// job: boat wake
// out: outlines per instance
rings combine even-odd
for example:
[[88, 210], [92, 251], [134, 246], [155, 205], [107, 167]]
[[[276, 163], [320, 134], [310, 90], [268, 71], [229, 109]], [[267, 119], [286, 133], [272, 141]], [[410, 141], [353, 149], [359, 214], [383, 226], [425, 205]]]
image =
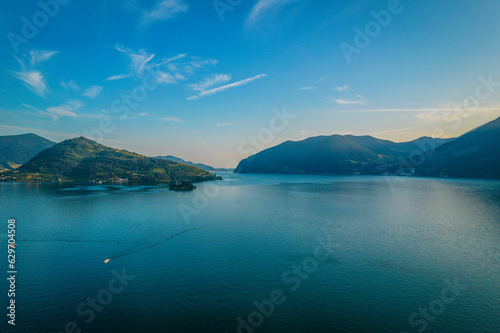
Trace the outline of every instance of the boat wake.
[[169, 236], [165, 239], [161, 240], [147, 246], [145, 246], [141, 248], [126, 252], [118, 253], [112, 256], [105, 260], [104, 261], [105, 264], [113, 260], [136, 253], [143, 251], [164, 243], [172, 239], [185, 233], [186, 233], [198, 230], [210, 226], [208, 225], [203, 225], [203, 226], [187, 229], [183, 231], [173, 234]]

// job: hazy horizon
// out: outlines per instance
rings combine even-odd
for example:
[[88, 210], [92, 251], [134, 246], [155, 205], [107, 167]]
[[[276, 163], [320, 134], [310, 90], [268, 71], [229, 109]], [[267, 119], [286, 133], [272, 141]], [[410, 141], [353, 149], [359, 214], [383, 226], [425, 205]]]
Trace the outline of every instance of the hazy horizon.
[[[145, 154], [140, 151], [133, 151], [136, 153], [151, 157], [163, 156], [167, 156], [171, 155], [191, 162], [198, 163], [208, 164], [207, 162], [199, 161], [195, 159], [191, 160], [182, 156], [178, 156], [171, 154], [167, 153], [161, 154]], [[57, 143], [70, 139], [73, 139], [81, 136], [70, 137], [59, 141], [56, 139], [52, 139], [47, 136], [38, 133], [26, 132], [21, 133], [11, 134], [4, 134], [8, 135], [36, 134]], [[346, 135], [363, 136], [363, 134], [341, 133], [334, 133], [330, 134], [323, 134], [315, 135], [308, 138], [321, 136]], [[126, 147], [114, 146], [112, 141], [109, 145], [111, 148], [116, 148], [128, 150]], [[210, 166], [217, 168], [225, 168], [229, 166], [225, 165], [219, 165], [215, 164]], [[300, 141], [304, 139], [292, 140], [288, 140], [286, 139], [281, 142], [276, 142], [278, 143], [272, 145], [278, 145], [286, 141]], [[418, 137], [411, 140], [406, 141], [393, 141], [394, 142], [405, 142], [412, 141], [422, 137]], [[269, 148], [272, 146], [267, 146], [261, 150], [256, 151], [256, 153]], [[440, 137], [446, 139], [451, 139], [456, 137]], [[244, 155], [241, 159], [244, 159], [252, 154], [247, 154], [248, 156]], [[387, 140], [391, 141], [392, 140], [376, 137], [378, 139]], [[457, 136], [459, 136], [469, 131], [467, 131]], [[114, 143], [119, 145], [119, 141]], [[100, 143], [107, 145], [106, 143], [102, 142]], [[142, 150], [146, 150], [144, 146]]]

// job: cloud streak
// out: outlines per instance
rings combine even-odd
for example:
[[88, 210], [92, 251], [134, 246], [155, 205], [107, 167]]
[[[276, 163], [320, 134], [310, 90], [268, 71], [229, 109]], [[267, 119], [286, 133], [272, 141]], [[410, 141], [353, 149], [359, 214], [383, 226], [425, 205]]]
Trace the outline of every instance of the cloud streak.
[[67, 82], [63, 81], [60, 82], [61, 86], [65, 88], [66, 89], [71, 89], [75, 91], [76, 91], [80, 90], [79, 86], [72, 80], [71, 80]]
[[41, 72], [34, 70], [29, 70], [23, 69], [18, 72], [13, 72], [13, 76], [23, 81], [28, 88], [39, 96], [44, 97], [45, 93], [47, 92], [47, 88], [45, 80]]
[[183, 122], [180, 118], [176, 117], [167, 117], [169, 116], [162, 118], [161, 121], [168, 122], [182, 123]]
[[114, 46], [116, 50], [127, 55], [130, 60], [129, 69], [129, 73], [114, 75], [107, 78], [106, 81], [110, 81], [119, 80], [131, 77], [139, 78], [143, 78], [147, 75], [152, 75], [157, 83], [170, 84], [177, 83], [186, 79], [185, 75], [194, 73], [194, 69], [199, 69], [205, 66], [217, 64], [217, 60], [211, 59], [206, 60], [193, 56], [186, 60], [180, 60], [187, 57], [188, 53], [182, 53], [170, 58], [165, 58], [155, 62], [155, 53], [148, 53], [144, 48], [137, 51], [127, 48], [118, 44]]
[[[130, 64], [130, 68], [131, 72], [138, 75], [142, 75], [147, 68], [147, 64], [155, 57], [155, 54], [150, 54], [145, 51], [147, 50], [141, 49], [138, 51], [134, 51], [130, 49], [125, 48], [120, 45], [115, 45], [115, 49], [119, 51], [128, 55], [130, 59], [131, 63]], [[114, 79], [120, 78], [124, 78], [126, 74], [122, 74], [118, 75], [113, 75]]]
[[249, 78], [240, 81], [225, 85], [205, 91], [202, 92], [197, 95], [192, 96], [187, 98], [187, 100], [193, 100], [201, 98], [219, 93], [229, 89], [245, 85], [250, 83], [256, 80], [263, 78], [267, 76], [266, 74], [262, 74]]
[[93, 99], [99, 95], [100, 95], [103, 89], [103, 87], [101, 86], [91, 86], [82, 93], [83, 96]]
[[71, 100], [61, 105], [50, 107], [46, 109], [46, 113], [42, 111], [42, 114], [44, 114], [50, 117], [55, 121], [56, 120], [60, 117], [67, 117], [76, 118], [78, 117], [76, 113], [74, 112], [84, 106], [84, 104], [79, 101], [73, 100]]
[[21, 70], [12, 72], [13, 76], [19, 79], [24, 82], [27, 87], [36, 94], [44, 98], [47, 91], [47, 86], [44, 77], [41, 72], [35, 69], [36, 64], [47, 60], [56, 55], [59, 51], [32, 50], [28, 52], [30, 57], [29, 62], [29, 66], [26, 66], [24, 61], [17, 57], [15, 57], [21, 66]]
[[225, 83], [231, 80], [231, 75], [223, 74], [215, 74], [203, 80], [196, 84], [190, 84], [189, 87], [194, 90], [197, 91], [205, 91], [210, 88], [216, 85]]
[[[363, 109], [327, 110], [319, 111], [321, 110], [298, 111], [294, 111], [297, 113], [355, 113], [390, 113], [394, 112], [411, 113], [415, 113], [428, 112], [432, 113], [437, 112], [457, 112], [457, 109], [453, 107], [437, 107], [435, 108], [392, 108], [370, 109]], [[490, 112], [494, 115], [500, 108], [500, 104], [493, 104], [490, 106], [483, 106], [478, 108], [475, 112]]]
[[107, 81], [119, 80], [124, 79], [132, 76], [129, 74], [119, 74], [117, 75], [113, 75], [107, 78], [106, 81]]
[[151, 10], [143, 13], [143, 23], [150, 23], [159, 20], [166, 20], [174, 17], [177, 13], [187, 12], [189, 8], [188, 4], [181, 0], [162, 0]]
[[341, 91], [346, 91], [351, 89], [351, 87], [347, 85], [343, 85], [343, 86], [336, 87], [336, 90]]
[[53, 56], [59, 53], [59, 51], [51, 51], [41, 50], [39, 51], [33, 50], [29, 52], [31, 58], [30, 62], [31, 66], [33, 66], [37, 63], [42, 62], [49, 59]]
[[362, 95], [358, 95], [359, 100], [352, 100], [340, 99], [336, 99], [329, 97], [327, 97], [327, 101], [328, 100], [331, 102], [343, 105], [363, 105], [367, 104], [366, 101]]
[[249, 15], [246, 20], [245, 25], [247, 28], [251, 28], [265, 16], [270, 12], [275, 12], [281, 7], [289, 3], [298, 0], [259, 0], [252, 9]]

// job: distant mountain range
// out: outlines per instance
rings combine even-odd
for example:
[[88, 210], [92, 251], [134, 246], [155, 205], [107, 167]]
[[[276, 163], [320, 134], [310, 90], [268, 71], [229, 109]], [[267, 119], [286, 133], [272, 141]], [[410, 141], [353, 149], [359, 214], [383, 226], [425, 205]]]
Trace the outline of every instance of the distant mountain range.
[[4, 173], [8, 180], [25, 181], [55, 181], [60, 179], [64, 181], [103, 181], [125, 179], [135, 182], [191, 181], [196, 182], [218, 179], [215, 175], [195, 167], [170, 161], [148, 157], [124, 150], [120, 150], [102, 145], [94, 141], [81, 137], [61, 142], [41, 152], [16, 170]]
[[321, 136], [309, 138], [298, 142], [288, 141], [274, 147], [267, 149], [241, 161], [235, 171], [237, 173], [279, 173], [302, 174], [347, 174], [360, 173], [369, 174], [374, 173], [376, 168], [381, 165], [397, 163], [399, 156], [402, 160], [408, 158], [412, 151], [424, 152], [435, 148], [449, 140], [427, 138], [425, 137], [409, 142], [399, 143], [379, 139], [369, 136], [333, 135], [331, 136]]
[[55, 143], [35, 134], [24, 134], [20, 135], [0, 136], [0, 171], [6, 169], [10, 170], [18, 167], [27, 162], [36, 155], [42, 151], [56, 144]]
[[[424, 137], [409, 142], [397, 143], [368, 136], [338, 135], [313, 137], [298, 142], [288, 141], [274, 147], [264, 150], [241, 161], [234, 173], [321, 174], [345, 175], [354, 174], [377, 175], [404, 175], [500, 179], [500, 117], [457, 138], [449, 139], [439, 139]], [[205, 164], [189, 162], [174, 156], [160, 156], [154, 158], [127, 151], [108, 147], [83, 137], [67, 140], [57, 144], [34, 134], [0, 136], [0, 176], [5, 180], [28, 181], [54, 181], [60, 179], [64, 181], [93, 181], [125, 179], [135, 182], [189, 181], [215, 180], [219, 178], [209, 172], [217, 170]]]
[[316, 174], [388, 174], [457, 177], [486, 178], [500, 178], [500, 118], [465, 134], [455, 139], [439, 139], [424, 137], [409, 142], [397, 143], [368, 136], [337, 135], [312, 137], [298, 142], [288, 141], [274, 147], [264, 150], [241, 161], [234, 172], [243, 173]]
[[156, 158], [171, 161], [188, 165], [194, 166], [206, 171], [215, 171], [216, 169], [208, 165], [200, 163], [195, 163], [190, 161], [186, 161], [181, 158], [180, 158], [170, 155], [166, 156], [156, 156]]

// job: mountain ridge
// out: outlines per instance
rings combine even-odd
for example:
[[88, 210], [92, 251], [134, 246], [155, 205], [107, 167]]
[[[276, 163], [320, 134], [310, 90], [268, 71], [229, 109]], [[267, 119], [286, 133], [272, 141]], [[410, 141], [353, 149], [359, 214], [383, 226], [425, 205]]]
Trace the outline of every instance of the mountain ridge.
[[[235, 171], [235, 173], [284, 173], [315, 174], [332, 173], [332, 174], [353, 172], [359, 163], [375, 162], [379, 158], [378, 155], [354, 142], [345, 136], [335, 134], [331, 136], [318, 136], [299, 141], [287, 141], [274, 147], [267, 149], [241, 161]], [[300, 154], [301, 160], [296, 159]]]
[[[421, 137], [412, 141], [398, 143], [369, 136], [339, 135], [309, 137], [300, 141], [288, 141], [262, 151], [240, 161], [234, 173], [258, 173], [323, 174], [355, 174], [378, 175], [384, 174], [454, 177], [493, 178], [500, 178], [500, 147], [496, 144], [500, 139], [500, 117], [490, 122], [482, 125], [456, 138], [444, 139], [439, 138]], [[329, 141], [331, 145], [325, 145], [325, 141]]]
[[6, 175], [18, 181], [54, 181], [58, 180], [67, 181], [103, 181], [125, 179], [136, 182], [154, 182], [187, 181], [197, 182], [218, 179], [215, 175], [195, 167], [145, 156], [124, 150], [105, 146], [94, 141], [83, 137], [79, 137], [61, 142], [39, 153], [21, 167]]
[[500, 141], [500, 117], [492, 121], [482, 125], [460, 136], [453, 141], [438, 147], [428, 155], [423, 163], [415, 167], [415, 174], [425, 176], [435, 176], [485, 178], [500, 178], [500, 147], [498, 144]]
[[0, 136], [0, 170], [12, 170], [19, 167], [28, 161], [40, 152], [56, 144], [56, 143], [42, 137], [33, 133], [25, 133], [27, 134], [14, 135]]

